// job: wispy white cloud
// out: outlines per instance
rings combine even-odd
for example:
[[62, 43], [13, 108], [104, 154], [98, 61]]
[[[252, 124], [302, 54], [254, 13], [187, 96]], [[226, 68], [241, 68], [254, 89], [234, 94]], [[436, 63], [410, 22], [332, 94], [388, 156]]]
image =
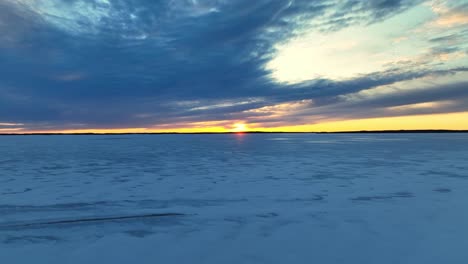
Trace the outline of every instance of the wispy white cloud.
[[448, 1], [434, 0], [429, 3], [432, 10], [436, 15], [435, 19], [429, 23], [432, 26], [438, 27], [449, 28], [459, 26], [464, 26], [468, 25], [468, 4], [463, 5], [459, 6], [460, 5], [454, 6], [450, 6], [449, 3], [455, 3], [452, 1]]
[[14, 123], [0, 122], [0, 126], [21, 126], [25, 124], [19, 123]]

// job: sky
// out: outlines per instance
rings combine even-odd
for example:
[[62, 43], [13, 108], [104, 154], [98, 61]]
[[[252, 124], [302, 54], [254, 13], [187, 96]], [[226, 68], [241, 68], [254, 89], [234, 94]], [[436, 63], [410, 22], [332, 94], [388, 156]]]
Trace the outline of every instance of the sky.
[[171, 132], [282, 131], [333, 131], [411, 129], [468, 129], [468, 0], [327, 0], [323, 1], [293, 0], [0, 0], [0, 133], [64, 132]]

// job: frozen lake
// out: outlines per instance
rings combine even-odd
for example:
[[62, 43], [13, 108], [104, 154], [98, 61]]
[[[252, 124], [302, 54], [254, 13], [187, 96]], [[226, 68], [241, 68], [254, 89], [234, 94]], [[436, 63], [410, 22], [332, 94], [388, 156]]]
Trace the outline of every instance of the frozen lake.
[[96, 136], [0, 136], [0, 263], [9, 263], [220, 263], [333, 263], [380, 264], [409, 263], [413, 264], [468, 263], [468, 134], [235, 134], [229, 135], [132, 135]]

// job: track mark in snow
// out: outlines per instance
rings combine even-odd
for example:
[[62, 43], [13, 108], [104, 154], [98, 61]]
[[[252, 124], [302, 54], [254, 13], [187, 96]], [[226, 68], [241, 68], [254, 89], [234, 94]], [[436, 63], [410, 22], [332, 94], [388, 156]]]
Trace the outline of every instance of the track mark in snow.
[[447, 188], [435, 188], [437, 189], [433, 189], [433, 191], [443, 193], [447, 193], [451, 192], [451, 189]]
[[386, 195], [366, 196], [360, 196], [353, 198], [351, 198], [351, 200], [356, 201], [365, 201], [380, 200], [384, 200], [396, 198], [411, 198], [415, 196], [412, 193], [408, 192], [397, 192], [395, 193]]

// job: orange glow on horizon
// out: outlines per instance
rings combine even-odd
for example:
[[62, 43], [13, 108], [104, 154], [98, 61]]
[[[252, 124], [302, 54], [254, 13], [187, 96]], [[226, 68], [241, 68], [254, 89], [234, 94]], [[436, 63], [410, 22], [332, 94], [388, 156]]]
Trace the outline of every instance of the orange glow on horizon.
[[30, 133], [94, 133], [98, 134], [113, 133], [214, 133], [239, 132], [257, 131], [262, 132], [327, 132], [373, 130], [427, 130], [436, 129], [459, 130], [468, 130], [468, 112], [455, 113], [407, 116], [360, 119], [336, 121], [325, 122], [316, 124], [288, 125], [271, 127], [264, 127], [259, 124], [247, 124], [240, 122], [231, 125], [227, 125], [228, 121], [223, 121], [225, 125], [221, 125], [214, 122], [200, 122], [193, 126], [181, 127], [172, 128], [168, 125], [163, 126], [163, 128], [151, 128], [91, 129], [47, 130], [38, 130], [32, 131], [17, 128], [11, 129], [1, 129], [0, 133], [9, 133], [13, 134]]
[[246, 124], [242, 123], [235, 123], [233, 126], [232, 132], [247, 132], [249, 130]]

